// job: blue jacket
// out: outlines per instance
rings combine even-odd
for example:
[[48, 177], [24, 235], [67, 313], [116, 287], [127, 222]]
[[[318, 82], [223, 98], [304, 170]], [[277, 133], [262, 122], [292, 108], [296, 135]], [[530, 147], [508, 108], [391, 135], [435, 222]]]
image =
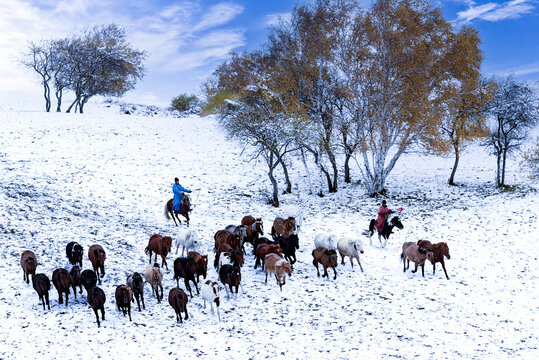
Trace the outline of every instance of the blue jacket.
[[182, 192], [186, 192], [190, 193], [191, 191], [185, 188], [178, 184], [179, 185], [174, 184], [172, 188], [173, 194], [174, 194], [173, 207], [174, 211], [179, 211], [182, 197]]

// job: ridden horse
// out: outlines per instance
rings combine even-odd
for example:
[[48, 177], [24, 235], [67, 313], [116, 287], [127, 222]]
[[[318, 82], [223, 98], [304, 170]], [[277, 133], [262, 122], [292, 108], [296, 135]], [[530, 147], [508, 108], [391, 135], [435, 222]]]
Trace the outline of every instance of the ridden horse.
[[271, 230], [271, 235], [275, 241], [279, 235], [287, 237], [295, 233], [296, 230], [295, 219], [291, 217], [287, 218], [286, 220], [278, 217], [274, 221]]
[[[180, 205], [180, 212], [175, 212], [173, 208], [173, 199], [168, 200], [165, 207], [165, 216], [169, 219], [172, 217], [176, 226], [182, 223], [178, 215], [179, 214], [186, 218], [186, 223], [189, 227], [189, 212], [192, 210], [191, 205], [190, 196], [184, 192], [182, 198]], [[178, 223], [175, 222], [178, 220]]]
[[145, 253], [150, 256], [149, 262], [151, 265], [152, 252], [155, 253], [155, 262], [157, 259], [157, 254], [161, 255], [162, 261], [161, 266], [165, 266], [168, 271], [168, 266], [165, 258], [171, 250], [171, 245], [172, 241], [171, 237], [167, 236], [162, 236], [158, 234], [154, 234], [150, 237], [148, 245], [145, 249]]
[[375, 219], [372, 219], [369, 226], [369, 236], [371, 246], [372, 244], [372, 236], [375, 229], [378, 233], [378, 237], [381, 244], [382, 244], [381, 237], [382, 237], [386, 240], [382, 246], [383, 247], [387, 246], [387, 241], [391, 233], [393, 233], [393, 228], [396, 227], [399, 229], [403, 229], [403, 225], [400, 221], [398, 216], [394, 216], [388, 223], [388, 219], [384, 220], [383, 229], [381, 233], [376, 229], [375, 223]]

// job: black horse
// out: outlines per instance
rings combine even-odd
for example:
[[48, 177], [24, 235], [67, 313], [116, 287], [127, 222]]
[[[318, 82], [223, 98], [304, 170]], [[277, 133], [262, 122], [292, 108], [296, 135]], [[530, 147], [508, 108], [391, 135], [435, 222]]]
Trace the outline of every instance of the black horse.
[[192, 210], [191, 205], [190, 197], [184, 192], [182, 198], [180, 205], [180, 211], [178, 212], [174, 211], [173, 206], [173, 199], [168, 200], [165, 207], [165, 216], [169, 219], [172, 217], [176, 226], [178, 226], [177, 219], [180, 225], [181, 221], [178, 215], [181, 215], [186, 218], [186, 223], [189, 227], [189, 213]]
[[382, 244], [381, 236], [385, 239], [385, 241], [382, 246], [383, 247], [387, 246], [387, 241], [389, 237], [393, 232], [393, 228], [396, 227], [402, 230], [404, 226], [400, 221], [398, 216], [395, 216], [389, 220], [385, 219], [383, 224], [383, 228], [381, 233], [377, 231], [375, 224], [376, 223], [375, 219], [371, 219], [369, 227], [369, 236], [371, 246], [372, 244], [372, 236], [375, 230], [378, 232], [378, 236], [380, 243]]
[[290, 264], [294, 264], [297, 261], [296, 256], [296, 249], [299, 249], [299, 240], [297, 234], [292, 234], [286, 237], [279, 235], [276, 241], [281, 246], [283, 255], [284, 255], [284, 259], [290, 262]]

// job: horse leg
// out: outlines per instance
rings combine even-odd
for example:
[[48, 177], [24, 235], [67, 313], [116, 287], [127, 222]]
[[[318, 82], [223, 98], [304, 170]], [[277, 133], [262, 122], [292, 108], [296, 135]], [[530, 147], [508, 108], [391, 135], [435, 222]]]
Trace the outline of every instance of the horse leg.
[[178, 225], [175, 218], [173, 211], [169, 210], [168, 211], [170, 214], [176, 226], [178, 226]]
[[345, 259], [345, 255], [341, 254], [342, 260], [341, 264], [344, 265], [345, 264], [344, 257]]
[[189, 292], [192, 299], [193, 297], [190, 285], [189, 286], [189, 282], [187, 278], [185, 278], [184, 281], [186, 288]]
[[406, 260], [408, 259], [404, 258], [403, 259], [403, 272], [406, 272]]
[[435, 274], [435, 263], [433, 263], [433, 274]]
[[424, 264], [425, 263], [421, 264], [422, 272], [422, 277], [424, 277]]
[[160, 283], [159, 286], [159, 287], [161, 291], [161, 295], [160, 298], [162, 301], [163, 297], [163, 287]]
[[[161, 254], [160, 254], [162, 258], [162, 263], [161, 267], [163, 267], [163, 264], [167, 270], [167, 271], [169, 270], [168, 267], [167, 263], [165, 259], [165, 255]], [[183, 257], [183, 254], [182, 255]]]
[[361, 272], [364, 272], [362, 268], [362, 266], [359, 259], [359, 256], [356, 258], [360, 268]]
[[100, 322], [97, 308], [94, 308], [94, 313], [95, 313], [98, 326], [99, 328], [100, 326]]
[[449, 276], [448, 275], [445, 267], [445, 263], [443, 259], [442, 258], [441, 265], [442, 263], [442, 267], [446, 276], [446, 279], [449, 280]]
[[415, 267], [415, 268], [412, 272], [412, 273], [416, 273], [418, 268], [418, 263], [415, 263], [414, 261]]
[[176, 213], [172, 216], [175, 217], [177, 219], [179, 224], [181, 225], [181, 221], [179, 217], [179, 214]]
[[199, 291], [198, 287], [197, 282], [194, 277], [193, 278], [192, 280], [195, 286], [196, 292], [197, 290], [197, 295], [201, 294], [199, 292]]
[[334, 280], [336, 280], [337, 275], [335, 267], [332, 267], [332, 268], [334, 272]]
[[320, 277], [320, 275], [317, 261], [315, 260], [313, 260], [313, 265], [316, 267], [317, 271], [317, 276]]

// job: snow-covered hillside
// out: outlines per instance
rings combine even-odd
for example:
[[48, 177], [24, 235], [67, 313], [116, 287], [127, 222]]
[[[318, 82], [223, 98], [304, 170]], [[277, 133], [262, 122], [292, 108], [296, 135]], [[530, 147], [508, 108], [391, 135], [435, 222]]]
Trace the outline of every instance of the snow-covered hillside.
[[[184, 187], [201, 189], [199, 196], [194, 191], [191, 228], [196, 230], [201, 243], [197, 251], [208, 255], [213, 264], [213, 234], [227, 225], [239, 223], [244, 215], [261, 216], [267, 233], [277, 211], [264, 201], [269, 187], [264, 167], [247, 162], [238, 145], [227, 141], [211, 117], [166, 118], [119, 115], [107, 109], [89, 108], [86, 115], [1, 110], [0, 115], [0, 236], [2, 247], [0, 254], [0, 359], [52, 358], [177, 358], [192, 357], [232, 359], [284, 358], [289, 359], [411, 358], [434, 359], [535, 359], [539, 351], [539, 285], [537, 263], [539, 254], [538, 191], [515, 166], [508, 170], [507, 183], [517, 185], [513, 191], [501, 192], [493, 187], [495, 160], [478, 147], [464, 155], [456, 179], [460, 186], [447, 186], [452, 159], [407, 155], [399, 161], [387, 184], [389, 208], [404, 207], [401, 218], [405, 228], [392, 235], [386, 248], [381, 248], [374, 236], [372, 247], [362, 233], [376, 214], [380, 200], [367, 197], [359, 185], [349, 185], [326, 197], [291, 194], [282, 197], [283, 203], [300, 206], [306, 216], [300, 236], [300, 250], [293, 274], [281, 293], [273, 277], [266, 286], [262, 270], [253, 270], [254, 260], [250, 254], [242, 271], [245, 293], [229, 300], [222, 296], [220, 324], [198, 295], [188, 302], [189, 319], [180, 325], [167, 301], [169, 290], [175, 286], [172, 269], [164, 272], [165, 300], [158, 305], [149, 286], [145, 286], [146, 311], [132, 310], [132, 323], [115, 308], [114, 291], [134, 271], [142, 272], [149, 261], [143, 250], [153, 232], [174, 237], [177, 229], [163, 214], [164, 202], [171, 197], [171, 185], [176, 175]], [[77, 241], [86, 249], [82, 268], [92, 268], [85, 254], [90, 244], [101, 244], [107, 253], [102, 287], [107, 297], [106, 319], [98, 329], [85, 293], [74, 300], [71, 293], [69, 306], [59, 305], [55, 288], [50, 291], [51, 310], [44, 311], [32, 286], [25, 283], [19, 262], [21, 253], [29, 248], [38, 255], [38, 272], [50, 276], [57, 267], [68, 267], [65, 249], [67, 242]], [[337, 281], [318, 278], [312, 262], [313, 238], [320, 231], [361, 236], [366, 251], [361, 257], [364, 273], [359, 268], [339, 265]], [[427, 264], [424, 279], [420, 273], [403, 272], [399, 256], [403, 242], [423, 239], [448, 242], [452, 259], [445, 261], [450, 278], [446, 280], [440, 265], [433, 276], [431, 264]], [[300, 166], [291, 172], [298, 189], [304, 189], [306, 179]], [[211, 265], [208, 278], [216, 280], [218, 276]], [[176, 258], [173, 250], [168, 264]]]

